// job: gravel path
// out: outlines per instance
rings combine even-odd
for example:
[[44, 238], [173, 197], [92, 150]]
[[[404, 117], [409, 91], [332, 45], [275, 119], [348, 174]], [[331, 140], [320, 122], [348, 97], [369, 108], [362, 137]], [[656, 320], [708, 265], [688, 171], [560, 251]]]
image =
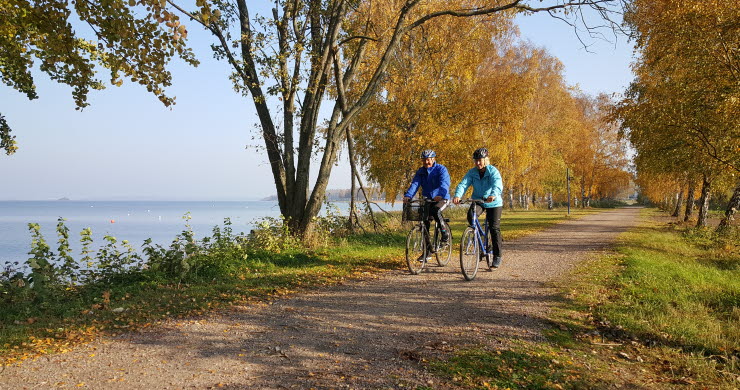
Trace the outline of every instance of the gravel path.
[[425, 372], [418, 361], [442, 353], [462, 344], [482, 342], [492, 345], [507, 343], [511, 339], [540, 339], [548, 310], [559, 297], [546, 283], [557, 278], [593, 251], [604, 249], [621, 233], [635, 224], [639, 209], [625, 208], [592, 215], [557, 225], [542, 232], [504, 244], [504, 262], [501, 268], [492, 272], [481, 270], [473, 282], [464, 282], [455, 255], [447, 268], [434, 267], [415, 277], [402, 270], [388, 272], [377, 279], [354, 282], [278, 300], [272, 304], [245, 305], [202, 319], [171, 321], [159, 327], [90, 343], [68, 353], [48, 356], [7, 368], [0, 375], [0, 389], [64, 388], [135, 389], [225, 388], [230, 389], [330, 388], [396, 388], [400, 382], [435, 386], [434, 378]]

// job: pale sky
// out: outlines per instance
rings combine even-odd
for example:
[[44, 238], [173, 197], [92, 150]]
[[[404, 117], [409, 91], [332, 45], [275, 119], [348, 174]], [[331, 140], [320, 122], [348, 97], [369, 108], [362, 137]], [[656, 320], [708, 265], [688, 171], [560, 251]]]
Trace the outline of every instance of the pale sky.
[[[1, 111], [14, 131], [20, 149], [12, 156], [0, 155], [0, 200], [48, 200], [66, 197], [77, 200], [254, 200], [273, 194], [275, 186], [263, 151], [245, 146], [262, 143], [255, 126], [257, 119], [250, 101], [233, 91], [228, 75], [230, 71], [226, 63], [214, 61], [208, 46], [211, 38], [195, 26], [190, 26], [190, 43], [202, 65], [195, 69], [177, 62], [172, 68], [174, 85], [167, 90], [178, 99], [173, 109], [166, 108], [152, 95], [138, 85], [126, 81], [122, 87], [90, 92], [90, 106], [83, 111], [75, 111], [70, 88], [51, 82], [43, 73], [34, 73], [39, 99], [32, 101], [9, 87], [0, 84]], [[611, 42], [586, 38], [589, 49], [585, 50], [570, 26], [544, 15], [519, 17], [522, 36], [539, 46], [544, 46], [564, 63], [567, 82], [590, 94], [622, 92], [632, 79], [630, 68], [632, 47], [623, 36], [608, 36]], [[330, 188], [349, 188], [349, 169], [341, 163], [333, 170]]]

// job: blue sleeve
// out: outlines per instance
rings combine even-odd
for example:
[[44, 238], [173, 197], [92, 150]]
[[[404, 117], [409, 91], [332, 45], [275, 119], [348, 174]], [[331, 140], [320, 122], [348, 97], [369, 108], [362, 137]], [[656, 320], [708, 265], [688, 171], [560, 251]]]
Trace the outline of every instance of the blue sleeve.
[[440, 186], [437, 195], [442, 197], [444, 199], [449, 199], [449, 190], [451, 182], [450, 176], [448, 171], [446, 167], [441, 166], [440, 175], [441, 175]]
[[454, 197], [458, 197], [458, 198], [462, 197], [467, 189], [470, 185], [470, 171], [468, 171], [464, 176], [456, 188]]
[[420, 185], [420, 178], [419, 171], [417, 170], [413, 178], [409, 187], [406, 192], [405, 191], [404, 197], [413, 198], [417, 191]]

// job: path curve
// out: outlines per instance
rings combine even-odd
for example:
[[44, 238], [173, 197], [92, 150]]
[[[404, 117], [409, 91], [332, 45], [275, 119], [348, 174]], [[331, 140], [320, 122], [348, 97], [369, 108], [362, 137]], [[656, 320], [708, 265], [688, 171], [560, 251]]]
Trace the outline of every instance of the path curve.
[[400, 381], [420, 385], [434, 385], [435, 378], [424, 371], [418, 360], [435, 356], [462, 344], [481, 342], [495, 345], [513, 339], [540, 339], [548, 311], [557, 299], [556, 291], [545, 283], [557, 278], [593, 252], [607, 248], [620, 233], [635, 225], [640, 209], [624, 208], [591, 215], [556, 225], [544, 231], [505, 244], [504, 265], [491, 273], [482, 269], [472, 282], [463, 281], [455, 256], [447, 267], [434, 267], [416, 277], [401, 270], [389, 272], [374, 280], [353, 282], [279, 300], [273, 303], [241, 306], [203, 319], [170, 321], [159, 327], [90, 343], [65, 354], [51, 355], [6, 368], [0, 375], [0, 389], [65, 388], [122, 389], [194, 389], [213, 388], [236, 389], [330, 388], [395, 388]]

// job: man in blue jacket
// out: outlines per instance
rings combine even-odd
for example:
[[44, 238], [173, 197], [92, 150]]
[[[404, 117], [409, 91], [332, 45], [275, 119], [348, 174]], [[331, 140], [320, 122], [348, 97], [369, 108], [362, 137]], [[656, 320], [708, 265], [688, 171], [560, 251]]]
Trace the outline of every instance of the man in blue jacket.
[[[468, 171], [456, 188], [453, 200], [454, 204], [459, 204], [461, 198], [469, 186], [473, 185], [473, 193], [470, 199], [481, 200], [485, 202], [482, 209], [478, 206], [475, 207], [475, 211], [480, 216], [485, 208], [488, 229], [492, 239], [492, 249], [494, 257], [493, 263], [493, 267], [498, 268], [502, 261], [502, 239], [500, 231], [500, 220], [503, 207], [502, 194], [503, 187], [501, 175], [497, 168], [490, 164], [490, 160], [488, 156], [488, 152], [486, 148], [478, 148], [473, 154], [473, 158], [475, 167]], [[470, 213], [474, 211], [472, 207], [468, 217], [469, 224], [472, 220]]]
[[[428, 215], [431, 215], [441, 229], [443, 245], [449, 242], [449, 228], [444, 222], [442, 211], [448, 206], [450, 197], [449, 191], [450, 183], [450, 176], [446, 167], [440, 164], [436, 163], [436, 154], [433, 150], [429, 149], [423, 151], [421, 155], [422, 161], [422, 167], [418, 169], [414, 176], [408, 189], [404, 195], [404, 203], [408, 202], [416, 193], [419, 187], [421, 187], [423, 197], [434, 200], [436, 202], [427, 204], [428, 210]], [[430, 227], [430, 220], [424, 221], [428, 232]]]

